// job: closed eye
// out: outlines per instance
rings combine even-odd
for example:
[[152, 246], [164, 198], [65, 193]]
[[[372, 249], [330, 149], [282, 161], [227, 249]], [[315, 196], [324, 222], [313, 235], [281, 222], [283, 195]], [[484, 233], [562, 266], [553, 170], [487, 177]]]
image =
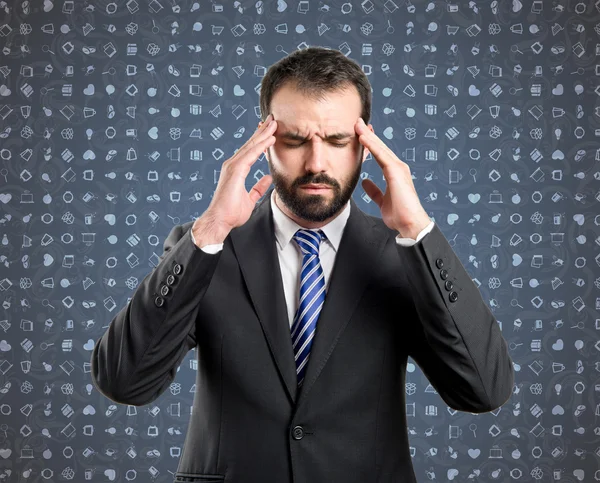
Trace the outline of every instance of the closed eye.
[[[284, 143], [284, 145], [288, 147], [293, 149], [301, 146], [305, 143], [295, 144], [295, 145]], [[338, 148], [341, 148], [346, 146], [350, 143], [337, 144], [339, 143], [330, 143], [334, 146]]]

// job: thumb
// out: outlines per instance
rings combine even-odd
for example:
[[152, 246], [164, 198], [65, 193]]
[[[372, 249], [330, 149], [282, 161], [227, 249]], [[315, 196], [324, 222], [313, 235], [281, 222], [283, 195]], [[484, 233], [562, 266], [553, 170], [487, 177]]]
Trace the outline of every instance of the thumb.
[[365, 191], [370, 198], [381, 208], [383, 200], [383, 194], [381, 191], [373, 181], [367, 178], [362, 181], [362, 186]]
[[264, 195], [270, 186], [272, 182], [272, 175], [265, 175], [254, 185], [249, 194], [251, 200], [255, 203]]

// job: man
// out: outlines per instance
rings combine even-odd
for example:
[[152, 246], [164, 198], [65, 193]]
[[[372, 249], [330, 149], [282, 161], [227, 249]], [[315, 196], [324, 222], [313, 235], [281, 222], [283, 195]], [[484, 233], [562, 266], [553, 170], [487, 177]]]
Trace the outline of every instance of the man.
[[[261, 86], [261, 111], [270, 118], [234, 156], [225, 162], [212, 202], [200, 219], [174, 227], [165, 241], [160, 264], [140, 283], [129, 304], [118, 313], [92, 352], [92, 374], [98, 390], [116, 402], [141, 406], [155, 400], [173, 381], [178, 365], [190, 349], [197, 348], [198, 367], [193, 410], [175, 481], [245, 483], [416, 482], [408, 446], [405, 406], [405, 376], [408, 356], [415, 360], [444, 401], [454, 409], [477, 413], [490, 411], [504, 404], [512, 393], [514, 374], [507, 347], [496, 320], [446, 239], [421, 206], [408, 169], [361, 119], [368, 119], [371, 101], [369, 83], [358, 65], [336, 51], [315, 47], [293, 53], [271, 67]], [[381, 210], [381, 218], [364, 214], [351, 198], [369, 151], [380, 167], [388, 185], [384, 195], [371, 180], [364, 179], [361, 186]], [[243, 183], [259, 153], [266, 152], [271, 175], [263, 176], [248, 194]], [[269, 185], [275, 185], [259, 203]]]

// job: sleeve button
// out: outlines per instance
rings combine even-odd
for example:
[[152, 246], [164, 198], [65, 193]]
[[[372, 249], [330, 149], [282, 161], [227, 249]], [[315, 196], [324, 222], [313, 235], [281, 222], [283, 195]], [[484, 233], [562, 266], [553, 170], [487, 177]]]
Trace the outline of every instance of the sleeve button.
[[163, 306], [164, 302], [164, 299], [162, 297], [158, 296], [155, 299], [155, 305], [159, 307]]
[[454, 291], [449, 293], [449, 298], [450, 302], [454, 303], [458, 299], [458, 295], [456, 291], [455, 293]]
[[445, 269], [441, 269], [439, 273], [441, 279], [446, 280], [448, 277], [448, 271]]
[[436, 261], [436, 265], [438, 269], [442, 269], [444, 265], [443, 260], [440, 258], [439, 257]]

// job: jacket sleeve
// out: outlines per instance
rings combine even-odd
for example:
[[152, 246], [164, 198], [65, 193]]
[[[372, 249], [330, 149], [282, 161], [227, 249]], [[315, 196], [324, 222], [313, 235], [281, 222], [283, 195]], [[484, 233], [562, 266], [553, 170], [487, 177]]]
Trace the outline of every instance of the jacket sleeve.
[[403, 337], [408, 355], [414, 359], [437, 392], [448, 405], [456, 410], [478, 413], [491, 411], [503, 405], [511, 397], [514, 381], [514, 368], [498, 323], [481, 296], [479, 291], [437, 225], [418, 243], [409, 247], [398, 247], [404, 271], [413, 301], [413, 316], [405, 318], [407, 327]]
[[190, 228], [184, 231], [183, 225], [176, 225], [165, 239], [159, 262], [137, 287], [129, 303], [118, 312], [101, 338], [96, 342], [91, 355], [91, 371], [93, 383], [102, 394], [118, 403], [138, 406], [150, 403], [158, 397], [171, 383], [184, 356], [197, 345], [195, 327], [199, 305], [209, 285], [216, 268], [221, 252], [214, 254], [206, 253], [195, 245], [189, 235]]

